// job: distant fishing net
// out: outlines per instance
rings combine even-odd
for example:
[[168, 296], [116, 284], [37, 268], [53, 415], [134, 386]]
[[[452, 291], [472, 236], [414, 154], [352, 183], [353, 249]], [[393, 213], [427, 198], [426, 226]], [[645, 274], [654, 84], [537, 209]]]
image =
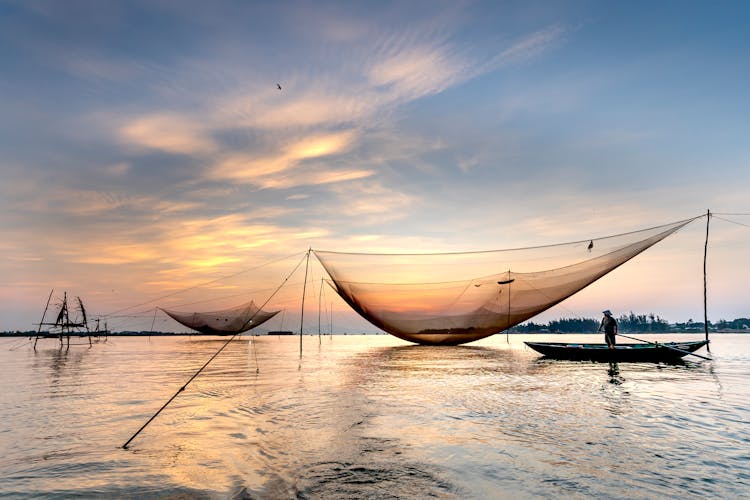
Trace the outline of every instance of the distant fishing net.
[[692, 218], [665, 225], [624, 234], [569, 243], [529, 248], [476, 252], [437, 254], [376, 254], [346, 253], [315, 250], [315, 254], [330, 276], [333, 288], [358, 313], [377, 327], [397, 337], [420, 344], [455, 345], [473, 341], [498, 333], [538, 314], [564, 300], [663, 239], [696, 219]]
[[160, 308], [168, 315], [185, 326], [202, 333], [217, 335], [238, 334], [252, 329], [260, 325], [276, 315], [280, 311], [264, 311], [255, 306], [254, 300], [233, 308], [209, 312], [179, 312]]

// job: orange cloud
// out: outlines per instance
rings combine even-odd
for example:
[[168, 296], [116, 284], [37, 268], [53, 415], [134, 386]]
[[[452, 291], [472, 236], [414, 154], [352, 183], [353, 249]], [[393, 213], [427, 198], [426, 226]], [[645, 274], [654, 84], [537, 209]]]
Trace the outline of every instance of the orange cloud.
[[89, 264], [124, 264], [147, 261], [155, 261], [159, 258], [157, 251], [149, 245], [144, 245], [135, 243], [131, 244], [104, 244], [94, 244], [90, 251], [83, 251], [71, 259], [74, 262]]
[[375, 111], [375, 102], [366, 95], [371, 90], [360, 88], [344, 92], [339, 88], [332, 91], [322, 88], [309, 88], [310, 82], [306, 80], [304, 88], [292, 81], [284, 83], [284, 89], [281, 93], [264, 91], [248, 94], [235, 94], [222, 97], [215, 102], [211, 120], [224, 126], [247, 127], [271, 130], [283, 129], [308, 128], [323, 125], [339, 125], [355, 121]]
[[204, 153], [214, 151], [216, 146], [204, 127], [185, 117], [175, 114], [163, 113], [139, 117], [123, 125], [119, 130], [120, 139], [124, 142], [134, 146], [165, 151], [170, 153], [189, 154]]
[[241, 182], [258, 184], [267, 187], [287, 187], [289, 183], [275, 180], [277, 174], [295, 168], [301, 161], [343, 153], [351, 147], [356, 137], [354, 131], [349, 130], [341, 132], [308, 136], [293, 142], [285, 147], [275, 155], [270, 155], [263, 157], [252, 157], [248, 155], [235, 155], [227, 157], [214, 166], [210, 172], [213, 177], [233, 180]]
[[374, 175], [374, 171], [370, 170], [329, 170], [324, 171], [296, 173], [278, 177], [269, 177], [261, 179], [258, 184], [262, 187], [279, 189], [305, 185], [320, 185], [355, 180], [365, 178]]

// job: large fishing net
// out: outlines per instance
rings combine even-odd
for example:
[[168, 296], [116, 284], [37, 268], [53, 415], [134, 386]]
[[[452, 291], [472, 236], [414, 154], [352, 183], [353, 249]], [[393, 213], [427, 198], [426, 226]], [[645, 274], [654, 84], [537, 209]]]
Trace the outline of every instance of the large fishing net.
[[192, 329], [205, 334], [222, 335], [242, 333], [260, 325], [276, 315], [280, 311], [263, 311], [255, 305], [254, 300], [233, 308], [209, 312], [179, 312], [160, 308], [167, 314], [180, 323]]
[[422, 344], [453, 345], [474, 341], [500, 332], [532, 317], [562, 301], [696, 219], [692, 218], [660, 226], [619, 235], [547, 246], [493, 251], [433, 254], [374, 254], [348, 253], [314, 250], [315, 254], [330, 276], [332, 288], [358, 313], [377, 327], [402, 339]]

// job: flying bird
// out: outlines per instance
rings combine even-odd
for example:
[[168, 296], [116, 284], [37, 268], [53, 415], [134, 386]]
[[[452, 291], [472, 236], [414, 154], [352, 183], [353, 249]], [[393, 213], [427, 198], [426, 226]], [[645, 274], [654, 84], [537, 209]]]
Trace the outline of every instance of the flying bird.
[[587, 248], [590, 253], [593, 248], [594, 244], [593, 245], [593, 240], [591, 240]]
[[282, 85], [281, 87], [280, 83], [277, 83], [276, 85], [278, 90], [282, 90]]

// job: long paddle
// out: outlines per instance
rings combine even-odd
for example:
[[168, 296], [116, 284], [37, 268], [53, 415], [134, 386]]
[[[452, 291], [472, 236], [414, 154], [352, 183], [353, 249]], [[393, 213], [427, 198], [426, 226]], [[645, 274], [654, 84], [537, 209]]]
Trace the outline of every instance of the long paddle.
[[701, 358], [705, 360], [712, 360], [712, 358], [707, 357], [688, 351], [673, 347], [669, 345], [663, 343], [653, 342], [643, 339], [641, 339], [621, 334], [618, 333], [617, 335], [623, 337], [641, 342], [655, 345], [664, 347], [670, 349], [683, 353], [692, 355]]

